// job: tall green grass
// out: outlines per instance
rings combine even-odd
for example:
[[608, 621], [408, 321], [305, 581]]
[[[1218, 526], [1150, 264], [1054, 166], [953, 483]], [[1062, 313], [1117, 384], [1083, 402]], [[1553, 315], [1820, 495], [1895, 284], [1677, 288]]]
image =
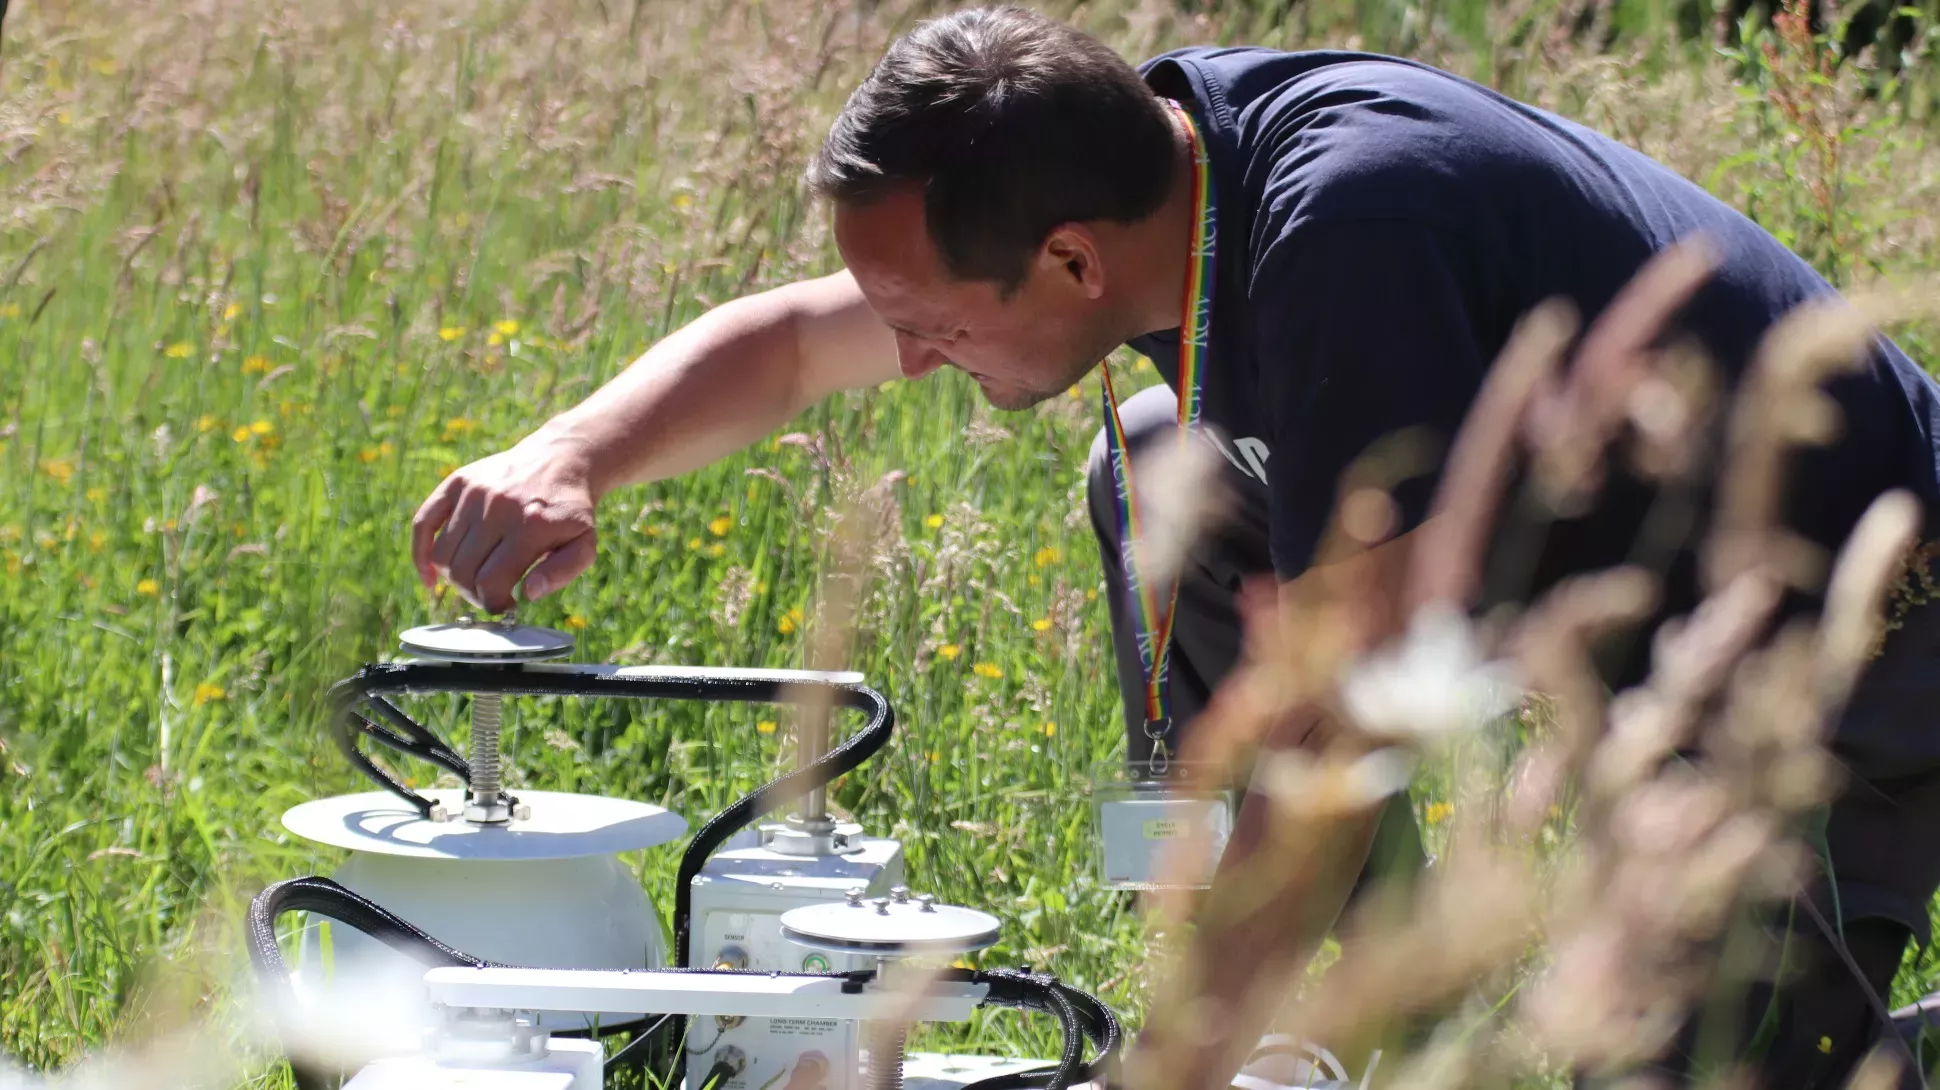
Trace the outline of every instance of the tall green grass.
[[[774, 1], [727, 7], [619, 0], [543, 4], [259, 5], [213, 0], [161, 9], [78, 2], [31, 5], [10, 13], [0, 86], [0, 688], [0, 1051], [52, 1068], [114, 1039], [227, 1001], [239, 900], [274, 878], [330, 870], [338, 856], [284, 835], [277, 817], [298, 801], [361, 787], [320, 734], [318, 697], [327, 684], [391, 650], [396, 629], [451, 612], [417, 588], [405, 553], [408, 516], [446, 470], [509, 444], [710, 304], [831, 266], [824, 225], [794, 182], [804, 153], [904, 13]], [[1143, 928], [1123, 899], [1096, 888], [1084, 784], [1120, 745], [1095, 553], [1082, 512], [1081, 467], [1096, 424], [1091, 387], [1024, 415], [994, 415], [958, 375], [843, 396], [708, 472], [614, 495], [601, 513], [602, 563], [522, 618], [577, 631], [583, 660], [798, 665], [833, 511], [873, 485], [893, 505], [853, 662], [898, 704], [899, 742], [833, 793], [839, 806], [907, 842], [918, 883], [947, 900], [993, 906], [1008, 928], [989, 960], [1044, 965], [1136, 1015], [1147, 975]], [[1079, 13], [1129, 53], [1250, 34], [1290, 44], [1345, 40], [1351, 26], [1475, 74], [1514, 71], [1510, 89], [1593, 118], [1797, 234], [1823, 213], [1858, 224], [1830, 254], [1854, 278], [1933, 266], [1933, 224], [1885, 227], [1920, 208], [1937, 163], [1911, 132], [1870, 112], [1834, 135], [1854, 147], [1833, 212], [1803, 207], [1771, 173], [1797, 141], [1755, 80], [1673, 48], [1651, 51], [1659, 82], [1561, 42], [1504, 53], [1491, 28], [1530, 13], [1354, 6], [1291, 28], [1147, 5]], [[621, 794], [702, 818], [784, 765], [788, 731], [760, 710], [513, 704], [514, 784]], [[1006, 1020], [964, 1034], [980, 1046], [1042, 1053], [1049, 1035]], [[675, 856], [660, 849], [637, 862], [663, 904]], [[1421, 36], [1393, 38], [1388, 19], [1416, 20]], [[426, 709], [463, 740], [449, 702]]]

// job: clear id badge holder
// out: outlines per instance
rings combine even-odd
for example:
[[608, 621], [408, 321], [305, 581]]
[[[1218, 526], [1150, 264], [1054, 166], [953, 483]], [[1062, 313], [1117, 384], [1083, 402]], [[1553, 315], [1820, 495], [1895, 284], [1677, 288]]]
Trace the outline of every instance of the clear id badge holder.
[[1102, 845], [1100, 881], [1105, 888], [1119, 890], [1193, 889], [1209, 887], [1234, 824], [1235, 798], [1232, 789], [1216, 786], [1215, 769], [1171, 763], [1158, 774], [1148, 765], [1120, 761], [1098, 766], [1093, 774], [1094, 817]]

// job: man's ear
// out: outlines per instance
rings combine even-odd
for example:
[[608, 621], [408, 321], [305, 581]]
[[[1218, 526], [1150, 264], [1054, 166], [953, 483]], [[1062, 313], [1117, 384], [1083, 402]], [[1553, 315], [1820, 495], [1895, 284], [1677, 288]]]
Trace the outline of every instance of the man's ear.
[[1082, 224], [1070, 223], [1057, 226], [1048, 234], [1038, 256], [1039, 271], [1053, 278], [1053, 282], [1076, 289], [1090, 300], [1101, 298], [1105, 290], [1105, 272], [1097, 237]]

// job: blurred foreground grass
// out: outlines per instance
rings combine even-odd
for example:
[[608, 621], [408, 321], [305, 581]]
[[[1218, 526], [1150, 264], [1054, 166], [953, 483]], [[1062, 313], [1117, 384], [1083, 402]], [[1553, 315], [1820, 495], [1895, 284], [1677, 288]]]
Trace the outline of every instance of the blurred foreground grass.
[[[331, 869], [335, 856], [284, 836], [279, 813], [316, 795], [361, 788], [318, 732], [318, 694], [432, 611], [407, 567], [406, 520], [447, 469], [510, 443], [711, 303], [830, 266], [823, 223], [795, 186], [800, 162], [853, 82], [909, 12], [823, 8], [794, 0], [725, 7], [667, 2], [267, 5], [208, 0], [181, 6], [39, 3], [10, 13], [0, 85], [0, 668], [0, 1049], [45, 1068], [227, 994], [239, 900], [274, 878]], [[993, 906], [1010, 930], [990, 960], [1042, 964], [1135, 1014], [1147, 976], [1142, 926], [1120, 899], [1095, 888], [1085, 779], [1119, 744], [1096, 559], [1080, 507], [1080, 469], [1096, 423], [1090, 389], [1022, 415], [993, 415], [957, 375], [839, 398], [752, 450], [688, 479], [615, 495], [602, 513], [602, 564], [524, 619], [577, 630], [583, 660], [797, 665], [832, 509], [868, 489], [892, 507], [854, 663], [898, 703], [900, 741], [835, 794], [838, 804], [910, 844], [913, 874], [945, 900]], [[1850, 66], [1831, 72], [1807, 38], [1721, 57], [1641, 31], [1601, 54], [1536, 28], [1562, 10], [1311, 5], [1299, 21], [1192, 14], [1149, 2], [1079, 13], [1129, 55], [1241, 34], [1283, 45], [1340, 44], [1360, 30], [1610, 130], [1713, 187], [1845, 282], [1937, 268], [1939, 162], [1896, 98], [1868, 98]], [[652, 799], [698, 820], [784, 762], [788, 731], [757, 712], [524, 705], [514, 711], [513, 781]], [[1051, 1042], [1004, 1021], [970, 1031], [987, 1047], [1045, 1052]], [[650, 889], [666, 889], [675, 857], [664, 849], [639, 860]], [[1424, 798], [1431, 834], [1461, 798]], [[1902, 992], [1933, 976], [1911, 966]]]

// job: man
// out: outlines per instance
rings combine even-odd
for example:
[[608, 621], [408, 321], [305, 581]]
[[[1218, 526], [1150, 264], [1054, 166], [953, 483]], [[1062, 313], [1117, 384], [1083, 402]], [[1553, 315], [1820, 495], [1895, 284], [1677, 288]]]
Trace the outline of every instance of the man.
[[[830, 201], [845, 271], [722, 305], [656, 346], [612, 382], [514, 447], [455, 472], [426, 501], [413, 524], [413, 557], [427, 586], [442, 576], [493, 610], [555, 591], [594, 561], [594, 506], [615, 487], [683, 474], [753, 442], [831, 392], [957, 366], [997, 408], [1024, 409], [1065, 390], [1125, 342], [1152, 358], [1168, 382], [1120, 404], [1091, 458], [1091, 506], [1108, 576], [1131, 759], [1144, 760], [1202, 705], [1237, 653], [1236, 588], [1247, 575], [1274, 572], [1294, 594], [1319, 566], [1358, 564], [1393, 589], [1435, 483], [1430, 471], [1396, 489], [1397, 537], [1352, 559], [1317, 555], [1342, 472], [1379, 440], [1407, 430], [1449, 441], [1514, 323], [1541, 300], [1563, 295], [1593, 318], [1651, 255], [1692, 234], [1708, 237], [1718, 268], [1681, 321], [1731, 377], [1776, 315], [1831, 288], [1763, 231], [1663, 167], [1592, 132], [1421, 65], [1363, 55], [1231, 49], [1177, 51], [1134, 70], [1100, 43], [1049, 19], [1004, 7], [962, 12], [921, 25], [894, 45], [849, 102], [809, 170], [810, 188]], [[1909, 627], [1841, 727], [1840, 746], [1855, 780], [1830, 826], [1846, 940], [1867, 981], [1822, 957], [1784, 1014], [1767, 1069], [1789, 1085], [1830, 1085], [1862, 1053], [1870, 1030], [1866, 991], [1883, 991], [1909, 938], [1926, 939], [1925, 905], [1940, 877], [1940, 852], [1914, 822], [1940, 805], [1940, 735], [1907, 711], [1940, 697], [1935, 636]], [[1198, 546], [1180, 579], [1168, 692], [1152, 694], [1138, 636], [1158, 628], [1154, 609], [1131, 607], [1117, 504], [1118, 454], [1176, 429], [1181, 394], [1220, 449], [1238, 509], [1227, 528]], [[1833, 386], [1852, 426], [1836, 449], [1803, 457], [1791, 482], [1791, 523], [1810, 539], [1833, 547], [1877, 493], [1907, 487], [1933, 511], [1940, 496], [1940, 388], [1884, 342], [1866, 370]], [[1559, 572], [1603, 567], [1625, 557], [1644, 509], [1617, 490], [1610, 505], [1553, 533], [1545, 566]], [[1665, 611], [1688, 610], [1694, 593], [1688, 562], [1667, 577]], [[1636, 655], [1612, 668], [1613, 684], [1636, 677]]]

